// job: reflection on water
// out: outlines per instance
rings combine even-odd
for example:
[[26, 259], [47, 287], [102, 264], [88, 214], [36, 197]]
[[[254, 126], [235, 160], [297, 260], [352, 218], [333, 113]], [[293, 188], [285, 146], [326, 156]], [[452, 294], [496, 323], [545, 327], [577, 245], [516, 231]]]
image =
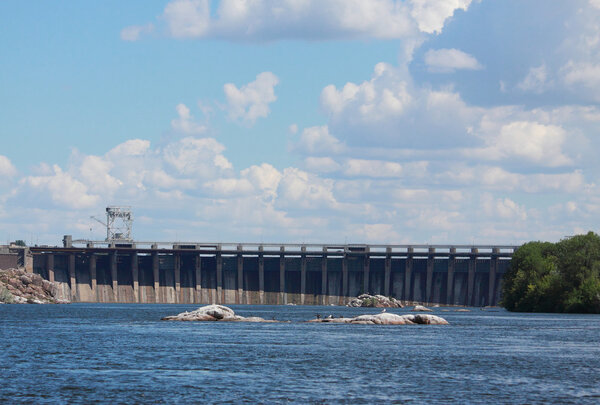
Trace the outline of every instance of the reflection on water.
[[[379, 309], [285, 306], [232, 306], [236, 313], [292, 322], [271, 324], [160, 322], [161, 317], [196, 308], [188, 305], [149, 305], [72, 304], [59, 306], [0, 305], [0, 376], [0, 403], [29, 402], [39, 403], [142, 402], [286, 402], [309, 403], [320, 402], [483, 403], [498, 402], [521, 403], [599, 403], [600, 393], [600, 315], [513, 314], [503, 311], [444, 312], [438, 308], [434, 313], [447, 319], [451, 326], [385, 326], [314, 324], [301, 323], [317, 315], [352, 316], [363, 313], [377, 313]], [[405, 313], [406, 309], [388, 309], [389, 313]]]

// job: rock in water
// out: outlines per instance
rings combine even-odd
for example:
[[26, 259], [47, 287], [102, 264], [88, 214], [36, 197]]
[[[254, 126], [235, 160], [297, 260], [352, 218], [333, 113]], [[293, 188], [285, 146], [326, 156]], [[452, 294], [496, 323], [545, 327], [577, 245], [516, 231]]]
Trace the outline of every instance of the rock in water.
[[258, 317], [248, 317], [246, 318], [235, 314], [233, 310], [225, 306], [213, 304], [201, 307], [191, 312], [184, 312], [177, 315], [164, 317], [160, 320], [181, 321], [225, 321], [258, 322], [278, 322], [274, 320], [268, 320]]
[[438, 316], [427, 314], [418, 314], [413, 316], [413, 322], [417, 324], [432, 325], [448, 325], [449, 323], [443, 318]]
[[319, 319], [319, 318], [308, 321], [309, 322], [322, 323], [341, 323], [352, 324], [375, 325], [412, 325], [416, 324], [425, 325], [448, 325], [449, 323], [444, 319], [437, 316], [426, 314], [419, 314], [415, 315], [411, 314], [400, 315], [389, 313], [380, 313], [373, 315], [369, 314], [365, 315], [361, 315], [353, 318], [327, 318]]
[[372, 296], [368, 294], [364, 294], [352, 299], [346, 306], [353, 307], [373, 307], [384, 308], [388, 307], [395, 308], [404, 308], [401, 302], [392, 297], [387, 297], [380, 295], [376, 295]]
[[421, 312], [432, 312], [432, 310], [423, 306], [419, 305], [415, 305], [412, 311]]
[[205, 314], [213, 317], [218, 320], [232, 317], [236, 317], [234, 311], [227, 307], [219, 305], [211, 305], [202, 307], [193, 312], [200, 314]]

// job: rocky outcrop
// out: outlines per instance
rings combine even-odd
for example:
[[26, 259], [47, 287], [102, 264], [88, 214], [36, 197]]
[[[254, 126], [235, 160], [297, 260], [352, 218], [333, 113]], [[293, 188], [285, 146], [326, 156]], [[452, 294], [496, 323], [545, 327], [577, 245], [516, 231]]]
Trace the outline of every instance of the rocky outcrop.
[[346, 306], [353, 307], [366, 307], [389, 308], [403, 308], [402, 303], [394, 298], [390, 297], [386, 297], [381, 295], [376, 295], [372, 296], [368, 294], [364, 294], [352, 299]]
[[410, 311], [421, 312], [432, 312], [432, 310], [428, 308], [421, 305], [415, 305], [413, 309]]
[[0, 303], [31, 303], [35, 304], [56, 303], [66, 303], [67, 301], [57, 299], [59, 290], [56, 284], [43, 279], [40, 275], [36, 274], [28, 273], [21, 269], [8, 269], [6, 270], [0, 270]]
[[268, 320], [258, 317], [243, 317], [235, 314], [233, 310], [227, 307], [219, 305], [210, 305], [202, 307], [190, 312], [184, 312], [177, 315], [164, 317], [160, 320], [175, 321], [221, 321], [244, 322], [278, 322], [274, 320]]
[[318, 318], [307, 322], [324, 323], [338, 323], [353, 324], [376, 325], [413, 325], [417, 324], [424, 325], [448, 325], [449, 323], [444, 319], [435, 315], [425, 314], [416, 314], [418, 315], [408, 314], [400, 315], [389, 313], [379, 313], [381, 314], [369, 315], [362, 315], [351, 318], [335, 318], [330, 316], [325, 318]]

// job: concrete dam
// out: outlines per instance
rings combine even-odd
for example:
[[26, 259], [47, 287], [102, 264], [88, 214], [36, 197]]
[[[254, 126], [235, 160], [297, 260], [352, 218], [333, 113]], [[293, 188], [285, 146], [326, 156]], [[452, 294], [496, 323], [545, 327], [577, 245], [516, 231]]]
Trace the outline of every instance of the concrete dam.
[[74, 241], [67, 234], [61, 247], [32, 247], [34, 272], [51, 281], [59, 283], [63, 297], [74, 302], [126, 303], [254, 304], [343, 305], [362, 293], [380, 294], [407, 301], [418, 301], [433, 304], [482, 306], [499, 304], [502, 276], [507, 271], [515, 246], [427, 245], [391, 245], [243, 244], [147, 243], [141, 242], [129, 243]]

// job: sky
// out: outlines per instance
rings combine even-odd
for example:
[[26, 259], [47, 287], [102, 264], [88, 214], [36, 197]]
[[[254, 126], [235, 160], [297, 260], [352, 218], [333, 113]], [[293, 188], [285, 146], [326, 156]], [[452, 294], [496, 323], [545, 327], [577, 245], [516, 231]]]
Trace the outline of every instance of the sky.
[[131, 206], [134, 214], [133, 236], [138, 241], [213, 242], [425, 244], [518, 244], [531, 240], [557, 241], [569, 235], [599, 230], [600, 218], [600, 0], [234, 0], [30, 1], [4, 0], [0, 8], [0, 243], [21, 238], [29, 244], [59, 244], [65, 233], [79, 239], [103, 240], [106, 231], [91, 215], [103, 219], [106, 206]]

